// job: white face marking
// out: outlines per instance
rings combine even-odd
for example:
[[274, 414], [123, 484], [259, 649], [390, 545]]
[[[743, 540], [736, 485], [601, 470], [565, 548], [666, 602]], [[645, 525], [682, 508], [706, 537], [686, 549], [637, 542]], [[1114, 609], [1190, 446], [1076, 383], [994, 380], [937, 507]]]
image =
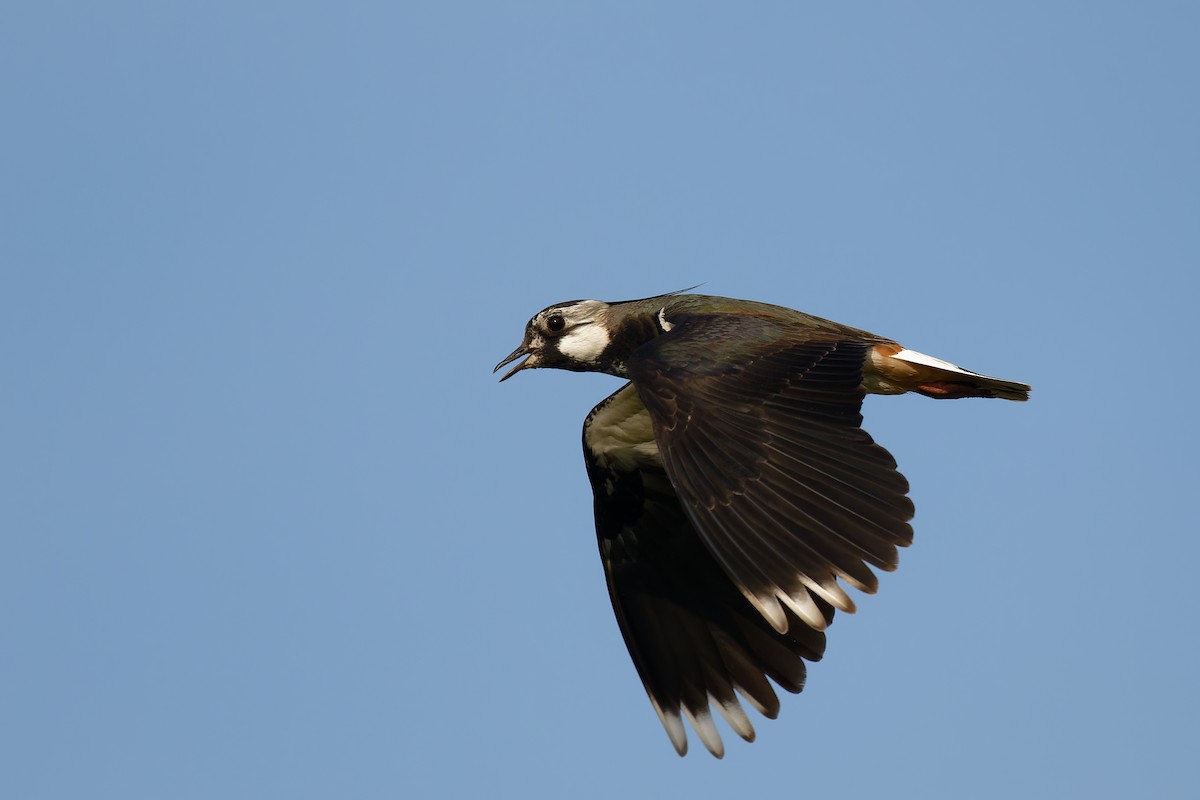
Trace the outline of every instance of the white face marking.
[[583, 323], [569, 330], [558, 340], [558, 350], [565, 355], [583, 363], [595, 362], [611, 342], [611, 337], [603, 325], [599, 323]]
[[665, 333], [669, 331], [675, 326], [665, 319], [665, 307], [663, 307], [658, 314], [658, 319], [660, 326]]
[[611, 337], [600, 313], [609, 307], [605, 303], [589, 300], [558, 310], [566, 322], [565, 332], [558, 338], [556, 347], [560, 353], [583, 363], [595, 362], [611, 342]]

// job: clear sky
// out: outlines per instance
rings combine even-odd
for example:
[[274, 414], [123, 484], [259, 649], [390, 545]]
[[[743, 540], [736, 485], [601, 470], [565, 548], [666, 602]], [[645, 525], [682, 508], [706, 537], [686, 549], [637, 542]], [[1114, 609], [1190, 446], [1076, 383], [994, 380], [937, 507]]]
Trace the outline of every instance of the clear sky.
[[[66, 2], [6, 2], [0, 21], [0, 790], [4, 798], [819, 797], [1195, 797], [1200, 662], [1194, 345], [1200, 242], [1200, 8], [1189, 2], [820, 3]], [[500, 386], [489, 370], [519, 342], [526, 319], [556, 300], [637, 298], [703, 282], [703, 292], [783, 304], [876, 332], [972, 369], [1033, 384], [1031, 403], [868, 398], [865, 427], [895, 455], [914, 488], [916, 542], [854, 617], [838, 616], [825, 659], [751, 746], [728, 734], [726, 760], [675, 755], [642, 690], [614, 623], [598, 559], [579, 439], [584, 414], [619, 383], [606, 376], [530, 371]]]

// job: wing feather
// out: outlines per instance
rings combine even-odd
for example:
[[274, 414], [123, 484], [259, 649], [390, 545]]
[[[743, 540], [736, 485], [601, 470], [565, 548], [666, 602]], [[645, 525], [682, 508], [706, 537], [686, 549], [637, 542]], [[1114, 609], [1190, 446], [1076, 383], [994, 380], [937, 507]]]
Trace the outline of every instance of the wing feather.
[[[855, 605], [838, 580], [870, 593], [879, 582], [871, 567], [888, 571], [896, 567], [899, 547], [910, 544], [912, 508], [907, 483], [890, 454], [861, 429], [862, 367], [873, 341], [838, 338], [808, 328], [755, 317], [738, 320], [729, 315], [706, 316], [701, 314], [672, 319], [672, 330], [638, 349], [628, 364], [633, 383], [649, 413], [664, 467], [700, 537], [730, 578], [779, 633], [786, 618], [774, 597], [816, 630], [827, 626], [833, 606], [851, 612]], [[730, 341], [746, 350], [735, 359], [716, 357]]]
[[[820, 660], [826, 638], [771, 595], [763, 597], [778, 618], [780, 633], [734, 583], [703, 542], [677, 496], [660, 460], [647, 412], [634, 389], [627, 384], [594, 409], [584, 426], [584, 452], [595, 499], [597, 533], [613, 608], [632, 659], [655, 710], [677, 752], [687, 753], [687, 737], [683, 720], [687, 720], [707, 748], [717, 756], [725, 751], [710, 710], [714, 707], [737, 735], [753, 741], [754, 729], [739, 701], [740, 696], [769, 719], [778, 713], [779, 701], [771, 682], [792, 693], [802, 690], [806, 675], [805, 660]], [[832, 608], [820, 600], [811, 601], [815, 618], [824, 620], [833, 614]], [[721, 460], [708, 455], [691, 467], [701, 476]], [[749, 570], [755, 562], [749, 552], [737, 566]]]
[[[725, 750], [711, 712], [714, 708], [740, 737], [752, 741], [755, 731], [738, 698], [770, 719], [779, 713], [775, 686], [798, 693], [807, 679], [806, 661], [819, 661], [825, 649], [824, 629], [839, 608], [852, 612], [855, 603], [839, 581], [871, 593], [879, 586], [873, 569], [894, 570], [899, 548], [911, 542], [909, 487], [889, 454], [861, 429], [862, 365], [872, 341], [854, 339], [852, 330], [807, 329], [771, 319], [697, 315], [671, 319], [672, 330], [637, 349], [629, 361], [631, 381], [595, 408], [584, 425], [585, 459], [594, 494], [597, 532], [610, 595], [621, 632], [653, 706], [677, 752], [687, 752], [685, 718], [708, 750], [719, 757]], [[721, 345], [731, 340], [750, 343], [743, 359], [719, 358]]]

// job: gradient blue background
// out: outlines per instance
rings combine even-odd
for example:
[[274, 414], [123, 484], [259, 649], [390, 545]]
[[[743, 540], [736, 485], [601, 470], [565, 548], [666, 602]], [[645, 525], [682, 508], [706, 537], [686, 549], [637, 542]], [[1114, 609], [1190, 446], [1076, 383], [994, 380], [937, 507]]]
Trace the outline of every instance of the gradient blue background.
[[[1194, 797], [1200, 712], [1195, 344], [1200, 222], [1200, 9], [1188, 2], [824, 3], [41, 3], [0, 9], [0, 525], [0, 794], [6, 798], [799, 797]], [[727, 734], [727, 758], [675, 757], [626, 656], [603, 586], [578, 440], [584, 414], [619, 383], [607, 376], [528, 372], [499, 387], [490, 368], [519, 342], [527, 317], [556, 300], [642, 297], [703, 282], [705, 292], [785, 304], [890, 336], [924, 352], [1035, 386], [1031, 404], [870, 397], [866, 427], [899, 459], [917, 505], [916, 543], [855, 617], [838, 617], [826, 659], [751, 746]]]

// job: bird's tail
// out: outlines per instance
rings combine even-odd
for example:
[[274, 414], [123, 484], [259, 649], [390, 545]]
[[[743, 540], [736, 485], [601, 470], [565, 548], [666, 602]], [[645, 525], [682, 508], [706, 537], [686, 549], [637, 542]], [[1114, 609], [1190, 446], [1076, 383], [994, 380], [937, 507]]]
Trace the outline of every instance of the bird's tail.
[[1016, 401], [1029, 400], [1030, 385], [987, 376], [967, 370], [945, 361], [897, 346], [877, 345], [871, 359], [886, 387], [883, 391], [912, 391], [937, 399], [953, 399], [969, 397], [997, 398]]

